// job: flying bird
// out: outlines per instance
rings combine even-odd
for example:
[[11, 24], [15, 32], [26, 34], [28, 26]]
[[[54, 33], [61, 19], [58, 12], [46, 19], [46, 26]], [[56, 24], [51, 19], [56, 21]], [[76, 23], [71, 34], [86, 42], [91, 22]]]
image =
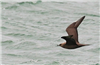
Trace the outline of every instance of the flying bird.
[[66, 28], [66, 32], [68, 33], [68, 36], [62, 36], [61, 38], [67, 41], [63, 43], [62, 43], [56, 46], [60, 46], [67, 49], [75, 49], [80, 47], [90, 45], [88, 44], [80, 44], [78, 40], [78, 30], [77, 29], [78, 27], [82, 22], [85, 17], [84, 15], [83, 17], [82, 17], [78, 20], [75, 22], [74, 22], [71, 24]]

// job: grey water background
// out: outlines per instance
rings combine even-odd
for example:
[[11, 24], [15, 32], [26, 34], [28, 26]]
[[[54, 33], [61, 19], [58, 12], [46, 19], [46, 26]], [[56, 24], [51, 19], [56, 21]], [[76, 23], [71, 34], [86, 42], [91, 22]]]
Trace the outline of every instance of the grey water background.
[[[95, 65], [99, 65], [99, 50], [100, 52], [99, 43], [99, 3], [97, 2], [69, 2], [71, 1], [65, 2], [40, 2], [40, 1], [36, 3], [30, 2], [15, 2], [11, 3], [3, 2], [1, 3], [2, 7], [2, 28], [1, 26], [2, 32], [2, 64], [9, 65], [23, 64], [30, 65], [30, 64], [35, 65], [71, 65], [75, 64], [79, 65], [80, 64]], [[62, 48], [57, 46], [59, 44], [65, 42], [65, 40], [61, 39], [61, 36], [68, 35], [65, 30], [68, 25], [76, 21], [81, 17], [85, 15], [86, 17], [78, 29], [79, 39], [80, 43], [87, 44], [92, 44], [89, 46], [83, 47], [76, 49], [71, 50]]]

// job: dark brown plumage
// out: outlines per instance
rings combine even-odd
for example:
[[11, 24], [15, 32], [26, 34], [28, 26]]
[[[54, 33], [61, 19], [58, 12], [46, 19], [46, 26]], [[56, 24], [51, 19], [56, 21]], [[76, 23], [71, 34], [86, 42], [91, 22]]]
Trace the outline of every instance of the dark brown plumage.
[[66, 28], [66, 32], [68, 33], [68, 36], [62, 36], [61, 38], [65, 39], [67, 41], [58, 45], [59, 46], [60, 46], [67, 49], [72, 49], [79, 48], [80, 47], [90, 45], [88, 44], [80, 44], [78, 40], [78, 33], [77, 29], [78, 27], [81, 23], [85, 17], [85, 16], [82, 17], [77, 21], [71, 24]]

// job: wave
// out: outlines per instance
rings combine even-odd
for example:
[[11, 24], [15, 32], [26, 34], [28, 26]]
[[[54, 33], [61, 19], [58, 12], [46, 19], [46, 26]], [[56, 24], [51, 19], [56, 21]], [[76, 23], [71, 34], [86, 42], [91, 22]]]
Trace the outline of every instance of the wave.
[[6, 9], [15, 9], [19, 8], [18, 5], [13, 5], [6, 7]]
[[2, 44], [2, 46], [8, 46], [13, 44], [15, 42], [11, 40], [6, 40], [1, 42]]
[[7, 41], [2, 41], [2, 43], [13, 43], [13, 41], [11, 40], [5, 40]]
[[28, 38], [33, 36], [34, 35], [29, 35], [21, 33], [8, 33], [10, 34], [5, 34], [5, 35], [17, 37], [28, 37]]
[[10, 3], [4, 2], [1, 4], [6, 5], [8, 4], [10, 6], [8, 6], [4, 9], [17, 9], [21, 7], [22, 6], [26, 6], [24, 7], [28, 6], [27, 7], [41, 3], [39, 2], [35, 2], [37, 3], [31, 2], [17, 2], [12, 4]]
[[6, 27], [2, 26], [1, 29], [9, 29]]
[[16, 57], [21, 57], [21, 55], [14, 54], [8, 53], [4, 55]]
[[[11, 49], [25, 49], [26, 50], [35, 48], [33, 47], [38, 45], [33, 41], [27, 41], [23, 40], [25, 41], [18, 41], [17, 43], [13, 42], [12, 46], [11, 43], [7, 46], [6, 47], [6, 48]], [[7, 45], [6, 43], [5, 45]]]
[[35, 4], [32, 2], [19, 2], [18, 4], [20, 5], [27, 4]]

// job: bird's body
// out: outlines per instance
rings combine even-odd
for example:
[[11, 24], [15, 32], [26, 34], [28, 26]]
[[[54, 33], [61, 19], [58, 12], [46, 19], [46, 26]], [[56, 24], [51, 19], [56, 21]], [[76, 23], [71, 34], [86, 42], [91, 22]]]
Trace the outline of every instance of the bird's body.
[[78, 48], [86, 45], [81, 44], [79, 46], [76, 41], [72, 38], [74, 36], [72, 35], [68, 35], [70, 36], [66, 36], [60, 37], [66, 40], [66, 42], [60, 44], [61, 47], [68, 49], [73, 49]]
[[64, 44], [66, 45], [60, 46], [67, 49], [73, 49], [81, 47], [82, 46], [74, 45], [68, 45]]
[[61, 38], [65, 39], [67, 41], [65, 42], [60, 44], [59, 46], [60, 46], [67, 49], [73, 49], [78, 48], [83, 46], [87, 46], [89, 44], [80, 44], [78, 40], [78, 33], [77, 29], [78, 27], [85, 17], [84, 15], [82, 18], [81, 18], [77, 21], [71, 24], [66, 28], [66, 32], [68, 33], [68, 36], [62, 36]]

